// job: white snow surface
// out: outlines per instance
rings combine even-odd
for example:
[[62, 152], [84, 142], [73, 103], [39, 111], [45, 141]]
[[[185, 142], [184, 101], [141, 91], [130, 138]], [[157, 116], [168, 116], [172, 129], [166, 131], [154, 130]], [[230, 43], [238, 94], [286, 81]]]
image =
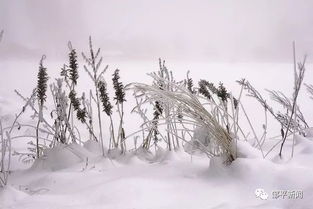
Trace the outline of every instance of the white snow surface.
[[[127, 153], [114, 160], [102, 157], [93, 142], [87, 142], [84, 147], [77, 144], [63, 145], [46, 151], [45, 157], [36, 161], [32, 167], [28, 169], [14, 171], [10, 177], [9, 185], [0, 191], [0, 208], [41, 209], [78, 208], [87, 209], [91, 208], [142, 209], [188, 209], [192, 208], [203, 209], [211, 208], [218, 209], [251, 209], [255, 208], [274, 209], [312, 209], [313, 189], [313, 169], [312, 165], [313, 157], [313, 139], [296, 136], [295, 156], [291, 159], [273, 157], [269, 159], [263, 159], [258, 150], [252, 147], [248, 142], [238, 141], [237, 146], [238, 158], [230, 165], [224, 165], [219, 157], [211, 160], [203, 156], [191, 156], [182, 150], [171, 152], [158, 148], [155, 153], [148, 153], [140, 149], [136, 152]], [[303, 199], [273, 199], [271, 193], [276, 190], [303, 190]], [[254, 191], [259, 188], [268, 194], [268, 200], [257, 199]], [[285, 153], [289, 153], [293, 140], [289, 140], [286, 145]]]

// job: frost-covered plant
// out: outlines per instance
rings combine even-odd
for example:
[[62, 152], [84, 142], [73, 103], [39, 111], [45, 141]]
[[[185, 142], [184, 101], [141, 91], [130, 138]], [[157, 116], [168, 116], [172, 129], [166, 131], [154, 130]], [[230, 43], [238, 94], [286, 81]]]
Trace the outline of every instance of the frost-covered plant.
[[[161, 118], [163, 113], [163, 109], [161, 105], [161, 102], [157, 101], [154, 102], [153, 109], [153, 119], [149, 120], [147, 116], [147, 109], [143, 109], [142, 107], [143, 103], [143, 99], [140, 100], [140, 103], [135, 95], [136, 103], [136, 105], [132, 112], [136, 112], [140, 115], [144, 122], [141, 126], [141, 127], [145, 126], [146, 128], [143, 128], [142, 132], [143, 134], [143, 140], [142, 147], [145, 149], [149, 150], [151, 145], [152, 140], [155, 147], [160, 140], [159, 136], [161, 136], [163, 140], [164, 138], [162, 135], [159, 130], [159, 121]], [[145, 136], [144, 131], [146, 129], [148, 132], [147, 136]]]
[[[294, 89], [292, 101], [291, 111], [290, 116], [285, 133], [284, 138], [283, 136], [283, 141], [280, 148], [279, 156], [281, 157], [284, 144], [286, 140], [288, 133], [292, 126], [292, 124], [293, 118], [295, 122], [298, 117], [297, 116], [297, 100], [302, 84], [304, 77], [305, 70], [306, 56], [305, 56], [303, 61], [298, 63], [298, 73], [295, 66], [294, 73]], [[293, 157], [294, 144], [294, 140], [293, 138], [293, 144], [292, 155]], [[294, 56], [295, 54], [295, 44], [294, 46]], [[296, 67], [296, 60], [294, 60], [295, 64]]]
[[189, 73], [190, 75], [190, 71], [188, 71], [187, 74], [187, 78], [185, 82], [186, 82], [187, 89], [192, 93], [195, 94], [196, 92], [196, 90], [193, 83], [193, 79], [191, 77], [190, 79]]
[[115, 147], [115, 149], [118, 145], [116, 141], [115, 142], [114, 126], [112, 118], [112, 110], [113, 106], [111, 104], [109, 96], [107, 90], [107, 86], [104, 80], [105, 79], [98, 81], [98, 87], [100, 95], [100, 99], [102, 103], [103, 109], [103, 110], [110, 119], [110, 136], [109, 149], [111, 148], [112, 142], [113, 140], [113, 147]]
[[[73, 142], [76, 142], [77, 137], [76, 136], [74, 132], [74, 127], [73, 120], [71, 125], [70, 123], [70, 119], [69, 114], [73, 115], [74, 111], [73, 103], [73, 95], [76, 96], [76, 92], [73, 88], [70, 92], [68, 96], [63, 88], [64, 79], [60, 78], [55, 80], [57, 81], [56, 82], [50, 85], [50, 87], [55, 107], [55, 108], [56, 109], [51, 112], [51, 117], [53, 118], [55, 114], [55, 120], [54, 124], [55, 132], [54, 138], [55, 140], [65, 144], [69, 141], [67, 136], [67, 132], [69, 132], [69, 136], [71, 137]], [[70, 108], [68, 108], [68, 104], [70, 100]], [[64, 83], [69, 84], [68, 80]], [[70, 110], [73, 108], [72, 112]]]
[[78, 98], [75, 90], [72, 90], [69, 95], [69, 98], [73, 106], [73, 108], [77, 113], [77, 119], [81, 121], [83, 124], [86, 120], [86, 116], [85, 112], [81, 107], [80, 101], [79, 98]]
[[[235, 113], [239, 114], [238, 113], [238, 100], [235, 98], [228, 92], [223, 83], [219, 83], [218, 87], [217, 87], [212, 83], [203, 79], [199, 81], [199, 91], [198, 89], [199, 94], [203, 96], [211, 105], [212, 113], [217, 120], [222, 122], [221, 125], [222, 123], [230, 134], [231, 130], [231, 127], [236, 127], [235, 117], [237, 117]], [[231, 113], [230, 113], [229, 109], [233, 110], [232, 111], [232, 118], [229, 117]], [[232, 120], [234, 124], [230, 124], [230, 120]], [[235, 134], [238, 131], [234, 131]]]
[[97, 138], [94, 133], [93, 120], [93, 112], [91, 100], [95, 100], [92, 94], [92, 92], [90, 89], [89, 95], [89, 99], [87, 99], [85, 98], [85, 94], [83, 94], [82, 99], [82, 104], [86, 113], [88, 119], [88, 123], [86, 123], [87, 127], [89, 130], [89, 136], [90, 140], [93, 140], [98, 141]]
[[[132, 109], [131, 113], [136, 113], [142, 118], [143, 122], [143, 123], [140, 127], [141, 129], [143, 142], [142, 143], [142, 147], [148, 149], [151, 147], [148, 145], [151, 138], [151, 136], [150, 131], [149, 132], [148, 136], [146, 137], [145, 133], [146, 129], [151, 131], [151, 123], [148, 118], [147, 115], [147, 108], [142, 107], [143, 103], [143, 99], [138, 100], [138, 96], [137, 98], [135, 94], [134, 97], [136, 101], [136, 106]], [[139, 137], [136, 137], [135, 146], [137, 149], [137, 138]]]
[[273, 109], [262, 96], [250, 83], [249, 81], [245, 79], [242, 79], [237, 81], [237, 83], [243, 87], [243, 89], [247, 91], [247, 96], [251, 97], [255, 99], [262, 105], [264, 109], [270, 113], [278, 122], [280, 122], [275, 113]]
[[120, 142], [121, 150], [123, 152], [125, 152], [126, 148], [125, 137], [125, 131], [123, 127], [124, 120], [123, 122], [124, 116], [124, 102], [126, 101], [125, 96], [125, 91], [124, 86], [122, 82], [120, 82], [120, 78], [119, 71], [117, 68], [114, 72], [112, 80], [113, 82], [113, 86], [115, 90], [115, 95], [114, 99], [116, 102], [116, 104], [120, 118], [117, 140], [117, 147]]
[[[166, 142], [169, 150], [179, 147], [180, 141], [186, 141], [186, 137], [193, 138], [191, 132], [193, 132], [194, 127], [189, 127], [194, 123], [185, 122], [189, 119], [184, 117], [183, 110], [184, 108], [182, 104], [173, 105], [172, 101], [168, 100], [158, 100], [152, 101], [148, 98], [145, 98], [144, 92], [141, 96], [135, 95], [137, 104], [133, 111], [138, 113], [144, 119], [144, 123], [141, 127], [144, 130], [148, 130], [148, 135], [143, 138], [143, 148], [150, 149], [150, 142], [153, 138], [155, 143], [160, 140], [159, 136]], [[234, 128], [233, 134], [237, 137], [238, 127], [236, 117], [238, 112], [237, 108], [238, 104], [237, 100], [230, 95], [222, 83], [218, 88], [203, 79], [200, 83], [200, 88], [205, 87], [201, 90], [197, 90], [193, 85], [193, 81], [189, 76], [189, 71], [187, 74], [187, 79], [178, 82], [174, 80], [172, 72], [167, 69], [164, 61], [159, 60], [160, 70], [151, 74], [153, 78], [157, 77], [160, 79], [154, 79], [152, 86], [163, 91], [168, 91], [175, 92], [180, 91], [181, 88], [185, 89], [190, 93], [202, 100], [204, 97], [199, 97], [198, 92], [201, 96], [201, 91], [207, 93], [208, 97], [204, 98], [208, 100], [206, 103], [210, 103], [212, 108], [211, 113], [217, 120], [218, 122], [221, 121], [221, 125], [230, 132], [229, 127]], [[146, 115], [146, 112], [140, 107], [147, 102], [154, 107], [154, 115], [150, 121]], [[166, 133], [166, 137], [164, 137], [159, 130], [159, 126], [162, 126], [165, 125]], [[234, 119], [229, 115], [227, 106], [232, 106], [233, 114]], [[211, 96], [216, 94], [216, 99], [222, 103], [216, 104]], [[228, 117], [234, 121], [231, 125], [227, 125]], [[139, 103], [138, 101], [138, 97], [142, 97]], [[181, 132], [181, 136], [179, 136], [178, 132]], [[229, 101], [230, 105], [227, 105]], [[147, 126], [143, 127], [143, 125]]]
[[102, 63], [103, 58], [101, 56], [99, 59], [100, 52], [100, 48], [95, 52], [93, 48], [92, 41], [91, 37], [89, 37], [89, 51], [90, 55], [88, 58], [83, 52], [82, 55], [87, 65], [84, 65], [84, 68], [93, 82], [95, 87], [96, 96], [95, 99], [97, 107], [98, 119], [100, 135], [100, 142], [103, 156], [104, 154], [105, 156], [103, 138], [102, 129], [101, 112], [100, 97], [98, 88], [98, 84], [101, 79], [103, 75], [106, 71], [108, 67], [108, 64], [103, 70], [99, 71]]
[[[55, 114], [55, 123], [54, 121], [55, 132], [54, 139], [62, 143], [67, 143], [66, 128], [67, 127], [69, 127], [69, 122], [67, 117], [68, 99], [66, 93], [63, 89], [63, 79], [60, 78], [55, 80], [57, 81], [49, 86], [52, 94], [55, 107], [55, 110], [51, 112], [51, 117], [54, 117]], [[70, 130], [71, 132], [71, 128], [70, 126]]]
[[42, 56], [42, 57], [39, 64], [39, 71], [37, 77], [37, 90], [36, 88], [37, 93], [38, 107], [39, 110], [38, 119], [36, 131], [36, 150], [37, 158], [41, 157], [40, 156], [39, 141], [39, 127], [40, 123], [43, 119], [43, 111], [44, 103], [46, 100], [47, 83], [48, 79], [47, 68], [46, 69], [43, 65], [43, 61], [45, 58], [45, 56]]
[[[167, 128], [166, 139], [168, 150], [171, 151], [174, 147], [174, 149], [179, 147], [179, 141], [178, 137], [176, 121], [178, 117], [170, 117], [171, 114], [177, 110], [177, 107], [174, 107], [170, 102], [159, 100], [159, 104], [163, 107], [162, 108], [166, 122], [166, 130]], [[174, 84], [180, 85], [183, 83], [181, 82], [176, 82], [174, 79], [172, 71], [171, 71], [166, 67], [165, 62], [164, 60], [159, 59], [159, 69], [158, 71], [153, 73], [154, 76], [162, 78], [158, 80], [154, 80], [153, 86], [160, 89], [160, 90], [169, 91], [175, 91], [176, 89], [176, 85], [171, 85]], [[189, 82], [189, 86], [192, 91], [191, 81], [190, 79]]]
[[[262, 105], [265, 110], [265, 112], [269, 112], [281, 125], [281, 131], [282, 141], [279, 153], [280, 157], [282, 153], [283, 146], [290, 131], [294, 133], [298, 131], [301, 135], [303, 129], [308, 128], [309, 126], [306, 121], [302, 112], [297, 104], [297, 100], [302, 84], [304, 78], [306, 57], [305, 56], [303, 61], [296, 64], [296, 61], [294, 57], [294, 89], [293, 94], [291, 100], [280, 91], [267, 90], [274, 101], [282, 105], [283, 108], [286, 109], [286, 113], [281, 113], [279, 110], [276, 114], [273, 108], [269, 106], [267, 102], [261, 95], [248, 81], [244, 79], [237, 81], [248, 93], [247, 95], [254, 98]], [[295, 45], [294, 47], [294, 56], [295, 54]], [[292, 154], [293, 156], [293, 149]]]
[[[94, 135], [92, 127], [90, 125], [90, 121], [88, 124], [87, 119], [88, 116], [89, 118], [87, 111], [86, 105], [85, 94], [83, 94], [81, 98], [78, 98], [75, 91], [73, 89], [70, 93], [69, 97], [73, 106], [74, 111], [76, 111], [76, 117], [79, 121], [87, 126], [87, 130], [88, 129], [90, 134], [92, 134], [95, 140], [98, 141], [96, 136]], [[81, 103], [82, 100], [82, 105]]]
[[[295, 106], [295, 111], [297, 112], [296, 116], [296, 120], [295, 118], [290, 118], [289, 115], [293, 110], [293, 99], [290, 99], [281, 92], [280, 91], [268, 90], [269, 93], [272, 100], [275, 101], [281, 105], [285, 110], [286, 108], [286, 112], [287, 113], [283, 114], [279, 112], [278, 111], [277, 116], [278, 118], [283, 125], [283, 126], [287, 127], [289, 119], [290, 120], [291, 120], [294, 125], [293, 124], [290, 128], [295, 131], [301, 132], [304, 129], [309, 127], [309, 126], [306, 121], [303, 114], [298, 105]], [[284, 115], [284, 117], [281, 116]]]
[[[25, 101], [25, 105], [22, 107], [20, 112], [16, 115], [14, 120], [12, 124], [7, 127], [3, 127], [2, 121], [0, 117], [0, 136], [1, 140], [0, 144], [1, 148], [0, 169], [0, 185], [4, 186], [7, 182], [10, 168], [11, 152], [12, 152], [11, 143], [11, 139], [24, 138], [37, 138], [36, 136], [32, 135], [25, 134], [21, 135], [13, 135], [13, 130], [21, 130], [22, 127], [31, 128], [38, 130], [36, 126], [25, 124], [19, 124], [18, 120], [25, 112], [28, 106], [32, 108], [38, 117], [38, 112], [35, 108], [36, 95], [37, 91], [34, 89], [31, 96], [28, 98], [23, 97], [19, 92], [15, 90], [16, 93]], [[17, 154], [15, 155], [26, 156], [31, 160], [34, 160], [36, 156], [36, 150], [37, 144], [32, 143], [34, 148], [31, 150], [31, 153], [23, 153], [23, 154], [15, 152], [11, 155]], [[53, 134], [50, 128], [52, 128], [43, 118], [43, 122], [45, 123], [44, 129], [40, 129], [40, 131], [47, 134], [48, 136]]]
[[153, 116], [154, 116], [153, 119], [153, 123], [152, 121], [153, 127], [152, 131], [154, 143], [155, 145], [159, 140], [158, 136], [159, 134], [158, 125], [161, 114], [162, 116], [163, 110], [163, 109], [159, 101], [155, 101]]
[[[17, 135], [10, 134], [11, 139], [24, 138], [34, 138], [35, 140], [40, 139], [44, 143], [33, 143], [33, 141], [29, 142], [30, 147], [27, 148], [28, 152], [20, 152], [14, 151], [12, 155], [18, 155], [20, 160], [26, 163], [34, 161], [37, 157], [37, 147], [41, 151], [48, 147], [51, 147], [55, 145], [55, 140], [52, 140], [51, 137], [55, 136], [56, 131], [55, 126], [50, 124], [45, 118], [46, 117], [41, 117], [41, 128], [31, 124], [23, 124], [18, 122], [18, 118], [22, 116], [26, 111], [27, 107], [30, 107], [33, 112], [34, 113], [30, 116], [32, 120], [39, 119], [39, 112], [38, 107], [39, 109], [37, 94], [37, 87], [32, 92], [31, 97], [24, 97], [19, 91], [15, 90], [15, 93], [23, 100], [25, 104], [22, 108], [21, 112], [17, 115], [13, 123], [12, 127], [5, 128], [6, 131], [8, 129], [12, 131], [14, 129], [19, 131], [19, 132], [25, 129], [25, 131], [23, 134]], [[37, 133], [33, 135], [32, 129]], [[44, 106], [45, 110], [47, 108]], [[39, 136], [39, 132], [41, 133]], [[45, 136], [42, 135], [45, 134]], [[49, 142], [49, 144], [46, 143]]]
[[[197, 127], [205, 127], [212, 135], [212, 142], [216, 142], [217, 147], [205, 147], [204, 150], [209, 157], [224, 155], [226, 156], [226, 162], [232, 162], [236, 156], [232, 153], [231, 144], [233, 139], [226, 129], [221, 126], [214, 116], [201, 104], [197, 95], [191, 93], [188, 89], [181, 85], [177, 84], [155, 74], [151, 74], [155, 81], [159, 83], [165, 84], [166, 86], [173, 87], [174, 91], [173, 90], [163, 89], [159, 88], [159, 86], [136, 83], [132, 84], [137, 95], [145, 95], [149, 101], [155, 102], [156, 101], [161, 101], [163, 105], [164, 103], [176, 108], [181, 107], [181, 114], [183, 115], [182, 122], [188, 124], [192, 124]], [[166, 117], [177, 117], [177, 110], [172, 112], [173, 115], [169, 115]], [[167, 130], [167, 132], [171, 132], [171, 130]], [[166, 123], [170, 120], [165, 120]], [[180, 138], [184, 140], [181, 136]]]
[[[77, 55], [76, 51], [72, 46], [71, 42], [68, 42], [68, 47], [70, 51], [68, 56], [69, 58], [69, 63], [68, 65], [64, 65], [61, 72], [61, 76], [63, 76], [68, 88], [69, 88], [69, 96], [73, 90], [75, 94], [75, 88], [77, 84], [77, 81], [79, 77], [78, 70], [78, 66]], [[75, 142], [76, 138], [72, 131], [74, 128], [73, 115], [72, 113], [74, 109], [73, 106], [72, 101], [71, 99], [69, 105], [68, 109], [67, 118], [68, 123], [66, 123], [65, 130], [65, 135], [67, 131], [67, 129], [72, 129], [70, 130], [69, 130], [72, 141]]]
[[[236, 82], [242, 87], [242, 89], [247, 91], [247, 96], [256, 99], [259, 103], [264, 108], [265, 114], [265, 123], [263, 126], [263, 134], [261, 140], [259, 140], [256, 134], [252, 124], [244, 110], [244, 112], [248, 121], [255, 138], [257, 140], [260, 147], [265, 142], [267, 134], [267, 113], [270, 113], [273, 117], [281, 126], [280, 132], [282, 133], [282, 139], [284, 135], [284, 130], [287, 126], [285, 122], [283, 121], [284, 117], [280, 112], [276, 113], [275, 114], [274, 110], [267, 102], [262, 96], [250, 83], [250, 82], [244, 79], [242, 79]], [[265, 156], [270, 153], [267, 153]]]
[[212, 85], [214, 85], [205, 80], [200, 80], [198, 84], [199, 84], [199, 90], [198, 92], [203, 95], [203, 96], [209, 100], [211, 99], [211, 94], [209, 90], [209, 86]]
[[[236, 141], [242, 138], [246, 140], [247, 135], [240, 126], [239, 121], [239, 113], [244, 113], [249, 123], [253, 133], [255, 132], [250, 122], [249, 118], [240, 102], [242, 94], [242, 88], [239, 95], [236, 99], [232, 94], [232, 93], [227, 90], [221, 81], [217, 87], [212, 83], [203, 79], [199, 81], [199, 85], [198, 94], [200, 98], [206, 102], [207, 107], [211, 114], [217, 121]], [[254, 134], [259, 150], [263, 153], [261, 145], [256, 135]], [[213, 145], [214, 148], [214, 142]]]

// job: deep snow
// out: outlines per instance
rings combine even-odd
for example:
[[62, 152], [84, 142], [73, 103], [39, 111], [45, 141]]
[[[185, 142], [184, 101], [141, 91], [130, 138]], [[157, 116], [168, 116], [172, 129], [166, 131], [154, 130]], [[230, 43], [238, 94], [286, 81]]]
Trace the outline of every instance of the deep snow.
[[[139, 150], [125, 155], [114, 160], [110, 160], [94, 153], [96, 146], [91, 146], [89, 141], [84, 148], [76, 144], [59, 146], [47, 151], [47, 158], [36, 161], [32, 167], [26, 170], [17, 170], [12, 173], [9, 184], [5, 189], [0, 191], [0, 208], [21, 208], [25, 209], [54, 208], [95, 208], [148, 209], [173, 208], [188, 209], [192, 208], [245, 209], [261, 208], [268, 209], [310, 209], [312, 205], [313, 193], [313, 169], [311, 163], [313, 159], [313, 138], [296, 137], [295, 155], [294, 159], [279, 159], [274, 156], [269, 159], [264, 159], [257, 154], [259, 151], [252, 147], [246, 142], [238, 142], [237, 147], [239, 157], [229, 166], [224, 165], [219, 158], [211, 160], [202, 155], [191, 156], [182, 150], [170, 153], [159, 148], [156, 154], [143, 152]], [[278, 190], [303, 190], [303, 199], [273, 199], [272, 192]], [[254, 195], [257, 188], [263, 189], [268, 195], [268, 200], [262, 200]], [[292, 142], [288, 140], [285, 153], [289, 153]]]

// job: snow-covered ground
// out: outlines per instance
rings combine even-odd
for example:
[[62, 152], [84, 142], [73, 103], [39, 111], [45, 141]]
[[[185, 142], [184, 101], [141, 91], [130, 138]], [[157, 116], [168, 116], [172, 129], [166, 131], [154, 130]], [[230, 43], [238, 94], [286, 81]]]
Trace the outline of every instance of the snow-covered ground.
[[[49, 151], [47, 159], [38, 161], [29, 169], [16, 171], [10, 176], [10, 183], [5, 189], [0, 191], [0, 208], [21, 208], [25, 209], [54, 208], [80, 208], [84, 209], [95, 208], [150, 209], [200, 208], [231, 209], [251, 209], [255, 208], [270, 209], [308, 209], [312, 208], [313, 188], [313, 169], [311, 163], [313, 159], [313, 138], [305, 138], [297, 137], [295, 157], [291, 160], [282, 160], [275, 158], [265, 160], [257, 156], [258, 151], [252, 148], [244, 142], [239, 142], [238, 149], [239, 157], [229, 166], [223, 165], [219, 159], [209, 160], [203, 156], [190, 156], [182, 151], [168, 153], [159, 148], [156, 155], [140, 152], [128, 154], [118, 159], [111, 161], [96, 155], [97, 151], [91, 146], [80, 147], [74, 144], [67, 146], [57, 147]], [[262, 189], [267, 193], [266, 200], [256, 197], [256, 189]], [[289, 196], [292, 191], [303, 191], [303, 198]], [[276, 200], [274, 194], [281, 190], [289, 192], [285, 197], [279, 196]], [[286, 152], [290, 151], [290, 142], [287, 146]]]
[[[288, 139], [284, 149], [284, 159], [277, 158], [278, 147], [265, 159], [261, 158], [259, 151], [246, 142], [238, 142], [238, 158], [229, 166], [223, 165], [219, 159], [210, 160], [204, 155], [195, 155], [191, 156], [182, 150], [175, 152], [169, 153], [159, 148], [156, 153], [145, 153], [139, 150], [111, 160], [101, 157], [95, 145], [89, 141], [84, 147], [74, 144], [66, 146], [59, 146], [47, 151], [46, 159], [39, 160], [32, 165], [23, 165], [16, 157], [12, 159], [12, 170], [7, 188], [0, 190], [0, 208], [30, 208], [34, 209], [49, 208], [95, 208], [148, 209], [153, 208], [180, 209], [184, 208], [247, 209], [259, 208], [270, 209], [309, 209], [313, 207], [312, 201], [313, 197], [313, 138], [305, 138], [297, 136], [294, 157], [290, 159], [292, 140]], [[206, 79], [217, 83], [221, 81], [237, 96], [239, 87], [234, 81], [246, 77], [264, 94], [263, 88], [281, 90], [290, 95], [292, 91], [292, 64], [235, 64], [177, 63], [168, 61], [168, 66], [176, 76], [177, 80], [184, 79], [189, 69], [194, 80]], [[22, 103], [18, 97], [14, 95], [13, 88], [18, 89], [26, 95], [30, 95], [31, 90], [35, 85], [38, 61], [25, 63], [5, 62], [0, 64], [1, 73], [0, 82], [0, 114], [8, 120], [12, 120], [12, 115], [22, 107]], [[158, 62], [132, 63], [123, 62], [112, 64], [106, 79], [110, 81], [112, 72], [116, 68], [120, 68], [122, 81], [126, 83], [133, 82], [152, 82], [146, 74], [158, 69]], [[250, 98], [244, 98], [243, 102], [259, 135], [261, 135], [264, 113], [257, 103]], [[134, 103], [130, 93], [126, 96], [129, 101], [126, 107], [125, 129], [130, 133], [137, 130], [141, 122], [139, 117], [129, 113]], [[304, 90], [298, 100], [304, 113], [309, 116], [313, 114], [312, 103]], [[85, 72], [80, 70], [79, 91], [88, 91], [91, 87]], [[52, 79], [58, 74], [62, 63], [51, 63], [47, 61], [48, 73]], [[13, 142], [13, 148], [19, 150], [26, 150], [26, 143], [30, 139], [21, 139]], [[269, 120], [269, 133], [279, 133], [279, 126]], [[263, 189], [268, 195], [267, 200], [263, 200], [254, 193], [258, 189]], [[311, 78], [313, 73], [309, 64], [305, 82], [313, 84]], [[288, 197], [293, 191], [303, 193], [303, 198]], [[274, 198], [278, 191], [287, 191], [288, 195]], [[264, 147], [270, 148], [276, 141], [268, 139]], [[309, 118], [308, 122], [312, 124], [313, 120]], [[103, 129], [108, 130], [107, 123]]]

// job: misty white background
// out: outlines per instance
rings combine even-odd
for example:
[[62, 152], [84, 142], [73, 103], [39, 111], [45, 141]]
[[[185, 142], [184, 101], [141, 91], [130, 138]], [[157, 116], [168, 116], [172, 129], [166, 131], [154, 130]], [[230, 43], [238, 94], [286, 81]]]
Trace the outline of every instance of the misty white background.
[[0, 28], [5, 29], [5, 38], [0, 51], [1, 59], [37, 58], [44, 53], [51, 58], [62, 58], [67, 43], [70, 39], [76, 48], [84, 49], [89, 35], [92, 35], [96, 43], [101, 46], [107, 57], [130, 59], [154, 59], [161, 57], [170, 59], [199, 60], [223, 62], [287, 62], [291, 60], [290, 45], [293, 40], [297, 41], [297, 49], [302, 54], [311, 54], [313, 46], [313, 2], [309, 0], [238, 0], [234, 1], [202, 0], [191, 1], [185, 0], [125, 0], [121, 1], [105, 0], [62, 0], [0, 0]]
[[[122, 82], [149, 82], [147, 73], [158, 69], [158, 57], [164, 58], [178, 80], [184, 79], [189, 69], [196, 84], [199, 79], [206, 79], [218, 84], [221, 80], [236, 97], [239, 93], [240, 88], [235, 81], [242, 78], [248, 78], [263, 95], [267, 94], [264, 89], [280, 90], [291, 96], [293, 86], [292, 41], [296, 41], [298, 59], [302, 59], [303, 55], [307, 54], [310, 63], [313, 52], [313, 1], [307, 0], [294, 1], [290, 0], [252, 0], [220, 1], [154, 0], [150, 1], [136, 0], [110, 1], [64, 0], [47, 1], [43, 0], [0, 0], [0, 28], [5, 31], [0, 47], [0, 111], [2, 115], [21, 107], [21, 101], [16, 98], [13, 89], [19, 89], [24, 95], [29, 95], [36, 83], [36, 76], [38, 69], [38, 63], [43, 53], [48, 57], [45, 61], [51, 81], [58, 75], [63, 64], [68, 62], [68, 51], [67, 44], [70, 40], [79, 53], [88, 49], [88, 36], [92, 35], [95, 47], [101, 47], [104, 63], [110, 66], [106, 76], [107, 81], [111, 82], [111, 75], [116, 68], [121, 69]], [[243, 98], [253, 122], [260, 128], [263, 122], [263, 111], [253, 99]], [[310, 118], [312, 114], [312, 103], [303, 87], [299, 105]], [[89, 80], [80, 63], [80, 75], [79, 90], [88, 92], [91, 87]], [[311, 65], [307, 65], [305, 82], [313, 84], [313, 74]], [[128, 111], [132, 108], [132, 103], [128, 103]]]

